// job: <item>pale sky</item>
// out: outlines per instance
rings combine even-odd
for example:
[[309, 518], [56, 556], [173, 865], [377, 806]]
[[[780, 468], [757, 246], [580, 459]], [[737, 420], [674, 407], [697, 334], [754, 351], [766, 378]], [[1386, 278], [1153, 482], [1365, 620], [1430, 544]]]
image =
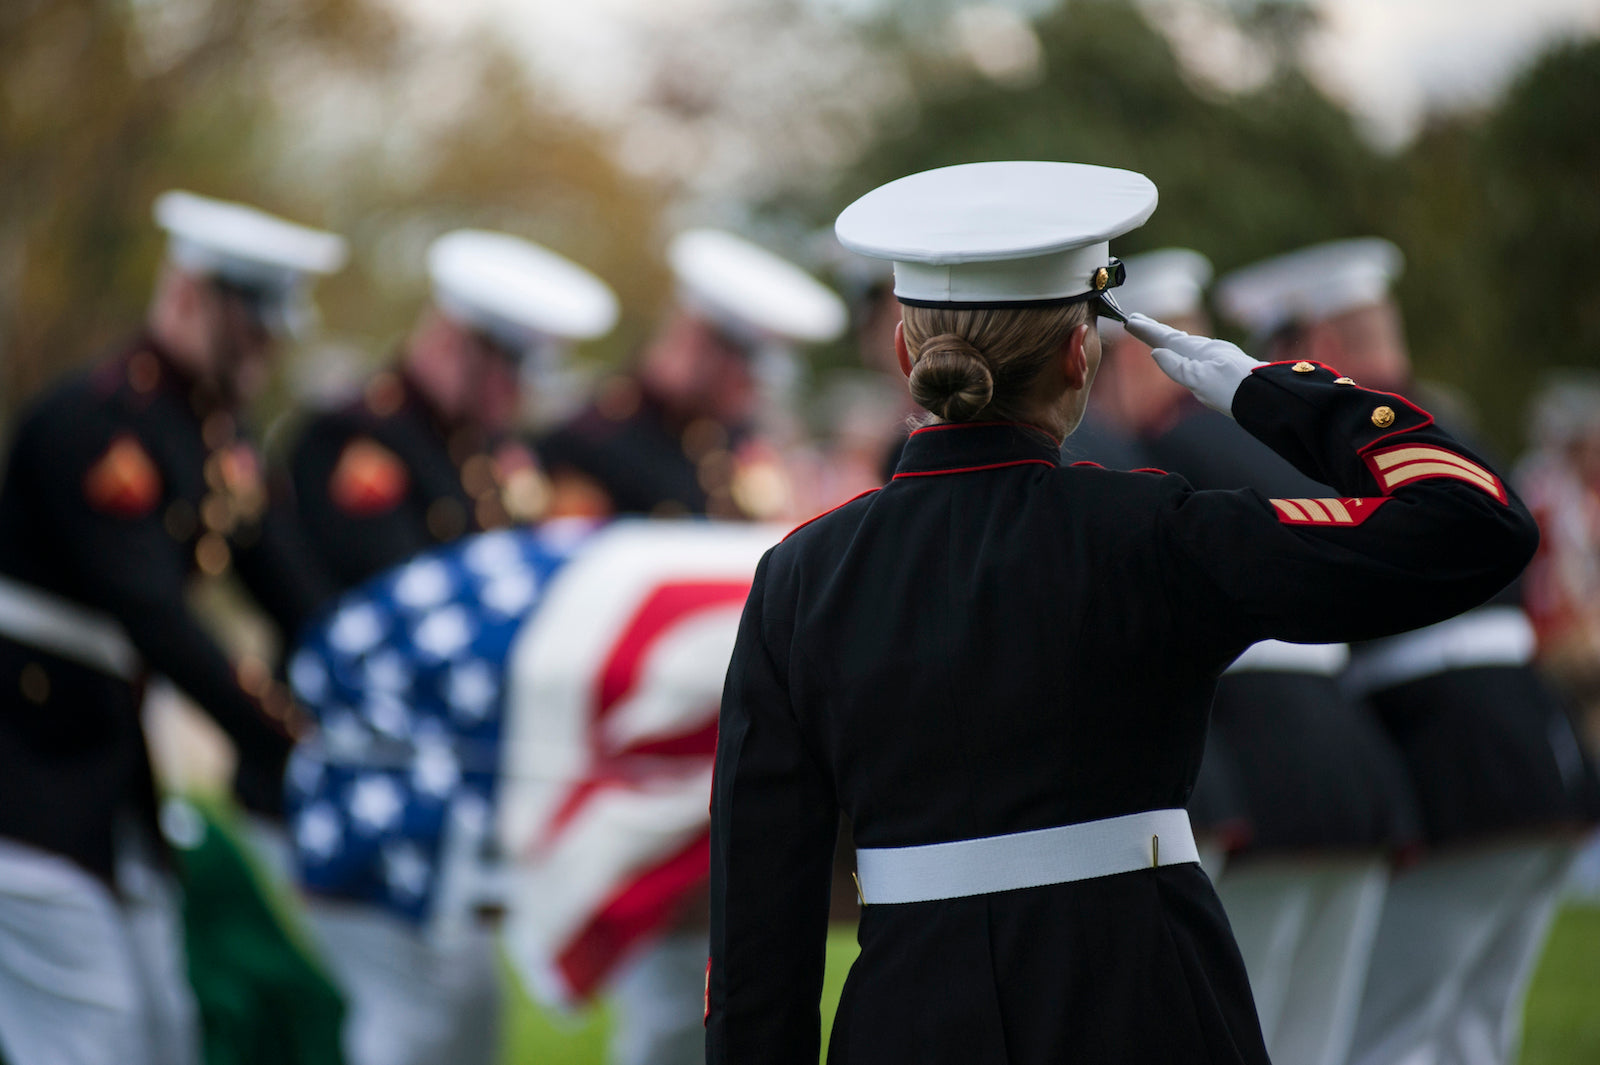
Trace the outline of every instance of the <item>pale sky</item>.
[[[1350, 104], [1379, 143], [1402, 144], [1429, 108], [1470, 106], [1491, 100], [1529, 57], [1553, 40], [1600, 34], [1600, 0], [1320, 0], [1326, 25], [1311, 43], [1310, 63], [1329, 90]], [[714, 32], [746, 4], [733, 0], [389, 0], [433, 30], [446, 32], [479, 21], [494, 27], [528, 56], [533, 66], [583, 110], [601, 119], [623, 116], [645, 89], [651, 64], [641, 61], [663, 34], [688, 34], [703, 26]], [[1221, 80], [1247, 78], [1252, 67], [1241, 56], [1229, 54], [1228, 42], [1201, 33], [1205, 0], [1140, 0], [1153, 7], [1189, 9], [1190, 17], [1161, 20], [1183, 37], [1205, 42], [1182, 50], [1220, 69]], [[839, 13], [874, 9], [883, 0], [809, 0], [814, 9]], [[1048, 5], [1049, 0], [1001, 0], [1004, 6], [1025, 10]]]

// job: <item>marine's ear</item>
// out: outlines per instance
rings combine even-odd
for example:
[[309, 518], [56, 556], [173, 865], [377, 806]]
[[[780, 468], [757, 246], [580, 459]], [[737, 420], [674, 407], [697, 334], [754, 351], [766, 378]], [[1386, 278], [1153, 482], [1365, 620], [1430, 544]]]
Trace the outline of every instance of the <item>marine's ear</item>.
[[1087, 347], [1090, 326], [1085, 323], [1076, 326], [1062, 344], [1060, 356], [1063, 377], [1068, 387], [1075, 390], [1082, 390], [1089, 381], [1088, 370]]
[[896, 323], [894, 333], [894, 344], [897, 362], [904, 375], [909, 378], [912, 369], [909, 351], [904, 338], [904, 320]]

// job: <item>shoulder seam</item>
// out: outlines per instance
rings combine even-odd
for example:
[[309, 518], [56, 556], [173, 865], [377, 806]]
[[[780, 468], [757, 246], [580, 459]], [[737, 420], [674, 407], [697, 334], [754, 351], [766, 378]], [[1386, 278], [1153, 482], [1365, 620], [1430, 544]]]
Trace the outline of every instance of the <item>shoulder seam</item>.
[[859, 493], [855, 496], [810, 518], [791, 529], [782, 539], [780, 543], [785, 541], [807, 526], [848, 505], [881, 490], [881, 486], [877, 486]]

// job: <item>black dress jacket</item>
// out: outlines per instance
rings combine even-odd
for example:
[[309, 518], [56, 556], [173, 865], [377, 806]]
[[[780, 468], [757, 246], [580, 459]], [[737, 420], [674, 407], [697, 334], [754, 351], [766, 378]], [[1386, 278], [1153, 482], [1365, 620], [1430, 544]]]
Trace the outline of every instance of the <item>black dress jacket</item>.
[[[1515, 576], [1537, 546], [1537, 528], [1519, 500], [1442, 475], [1409, 481], [1386, 495], [1365, 459], [1405, 444], [1465, 453], [1422, 412], [1398, 397], [1339, 383], [1328, 369], [1269, 365], [1243, 381], [1233, 403], [1238, 422], [1313, 477], [1348, 493], [1315, 524], [1251, 490], [1200, 492], [1178, 477], [1060, 465], [1058, 444], [1023, 426], [933, 425], [911, 437], [892, 483], [800, 528], [763, 558], [747, 602], [723, 697], [712, 803], [712, 930], [707, 992], [708, 1062], [774, 1065], [816, 1061], [831, 857], [840, 808], [850, 815], [859, 847], [901, 847], [1012, 833], [1184, 805], [1197, 776], [1215, 679], [1242, 649], [1263, 638], [1329, 642], [1379, 636], [1447, 617], [1485, 599]], [[1246, 975], [1212, 885], [1197, 865], [1189, 864], [947, 901], [864, 907], [859, 933], [862, 950], [847, 983], [830, 1049], [831, 1062], [1267, 1062]]]
[[[240, 675], [186, 604], [185, 586], [198, 569], [215, 575], [231, 567], [285, 634], [291, 634], [329, 592], [326, 581], [307, 561], [291, 517], [281, 506], [270, 506], [253, 450], [237, 436], [227, 406], [194, 385], [149, 339], [140, 339], [90, 373], [75, 376], [45, 392], [20, 415], [0, 490], [0, 574], [9, 583], [106, 616], [119, 623], [147, 669], [164, 674], [212, 716], [239, 749], [239, 793], [249, 807], [272, 814], [281, 803], [281, 774], [291, 743], [285, 720], [288, 693], [263, 673]], [[113, 868], [113, 825], [120, 814], [134, 812], [154, 827], [154, 795], [140, 722], [141, 679], [114, 675], [8, 635], [0, 635], [0, 835], [66, 856], [108, 880]]]

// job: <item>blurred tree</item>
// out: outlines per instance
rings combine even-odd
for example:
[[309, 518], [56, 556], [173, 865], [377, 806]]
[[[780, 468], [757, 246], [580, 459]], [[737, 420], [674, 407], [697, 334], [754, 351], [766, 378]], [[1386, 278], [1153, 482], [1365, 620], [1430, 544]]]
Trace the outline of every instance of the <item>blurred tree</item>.
[[[1479, 385], [1485, 394], [1504, 388], [1508, 367], [1520, 386], [1511, 394], [1522, 401], [1537, 381], [1532, 370], [1574, 365], [1600, 369], [1600, 194], [1600, 40], [1560, 46], [1530, 66], [1487, 122], [1481, 169], [1492, 241], [1482, 259], [1479, 297], [1500, 307], [1503, 325], [1493, 346], [1484, 349]], [[1520, 416], [1521, 402], [1504, 416]]]
[[[0, 360], [0, 387], [7, 408], [61, 368], [86, 357], [137, 317], [146, 298], [157, 241], [148, 220], [149, 203], [161, 188], [176, 185], [240, 196], [281, 210], [292, 206], [249, 172], [251, 146], [259, 139], [267, 102], [247, 87], [275, 54], [312, 54], [329, 63], [382, 62], [394, 36], [388, 18], [365, 0], [261, 0], [255, 3], [197, 0], [18, 0], [0, 7], [0, 223]], [[320, 212], [295, 212], [316, 222]]]
[[1534, 61], [1491, 111], [1450, 116], [1431, 123], [1405, 152], [1394, 229], [1410, 260], [1400, 292], [1411, 321], [1411, 340], [1419, 366], [1428, 375], [1456, 383], [1477, 401], [1486, 431], [1508, 451], [1520, 444], [1526, 404], [1543, 371], [1562, 366], [1600, 367], [1600, 202], [1595, 195], [1595, 175], [1600, 172], [1600, 41], [1563, 44]]
[[1323, 22], [1320, 10], [1307, 0], [1232, 0], [1231, 6], [1242, 31], [1265, 47], [1275, 70], [1280, 76], [1298, 69], [1303, 59], [1303, 50], [1307, 37]]
[[157, 192], [172, 186], [247, 201], [351, 236], [353, 266], [321, 289], [331, 334], [353, 336], [356, 349], [381, 347], [406, 329], [424, 292], [421, 252], [432, 237], [459, 224], [498, 227], [542, 241], [590, 266], [617, 285], [631, 316], [616, 345], [634, 336], [664, 284], [653, 254], [661, 193], [615, 166], [605, 140], [537, 95], [527, 74], [494, 38], [426, 39], [394, 18], [381, 0], [9, 0], [0, 6], [0, 293], [0, 409], [10, 410], [36, 387], [131, 328], [142, 312], [161, 245], [148, 209]]

